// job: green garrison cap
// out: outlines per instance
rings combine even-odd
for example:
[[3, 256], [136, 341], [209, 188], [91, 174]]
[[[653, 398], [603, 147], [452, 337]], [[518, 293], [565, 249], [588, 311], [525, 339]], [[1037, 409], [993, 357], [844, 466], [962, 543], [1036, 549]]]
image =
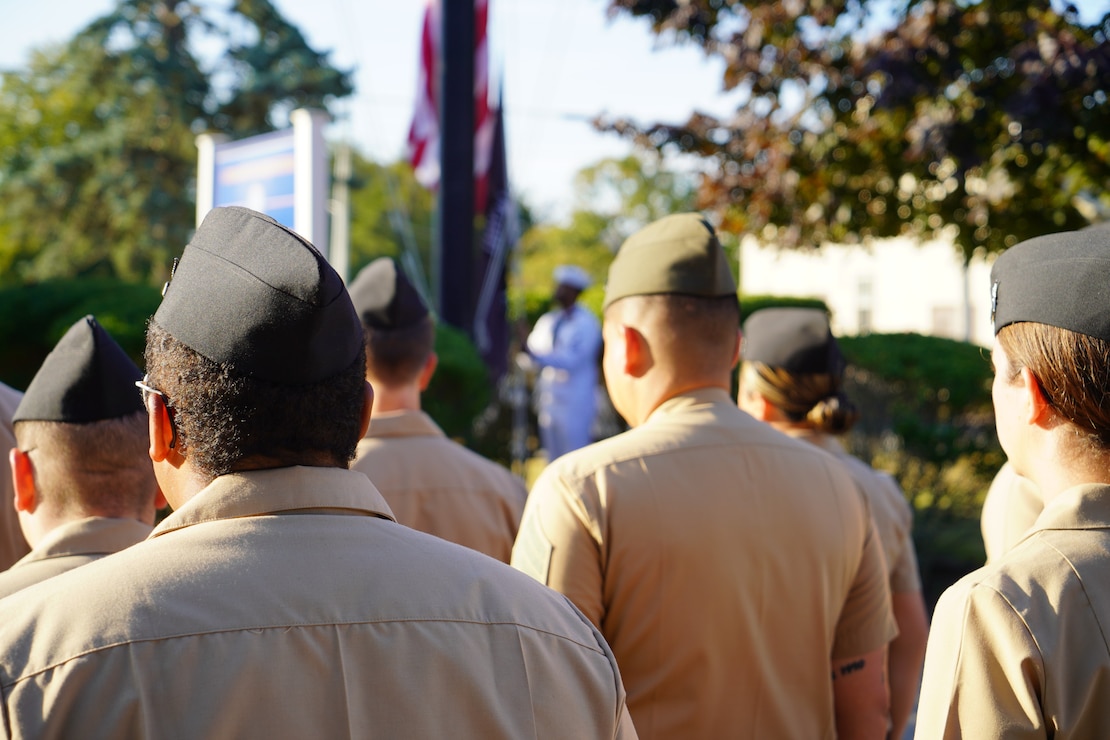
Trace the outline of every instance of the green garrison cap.
[[837, 343], [832, 334], [826, 312], [815, 308], [786, 307], [765, 309], [754, 312], [743, 325], [742, 360], [757, 362], [795, 374], [825, 374], [837, 376], [844, 371], [844, 360]]
[[991, 273], [991, 301], [994, 332], [1012, 323], [1030, 321], [1066, 329], [1110, 342], [1110, 227], [1096, 226], [1077, 231], [1060, 233], [1030, 239], [1008, 249], [997, 258]]
[[363, 342], [362, 328], [341, 278], [311, 243], [266, 215], [241, 207], [213, 208], [186, 247], [153, 320], [176, 339], [211, 361], [231, 366], [237, 372], [279, 384], [296, 385], [315, 383], [335, 376], [355, 362]]
[[361, 270], [348, 289], [356, 311], [367, 328], [388, 330], [405, 328], [417, 324], [429, 315], [429, 311], [421, 296], [400, 267], [392, 258], [383, 257], [373, 261]]
[[736, 296], [736, 287], [727, 258], [711, 225], [698, 213], [686, 213], [667, 216], [650, 224], [634, 234], [624, 242], [610, 266], [603, 309], [622, 298], [637, 295], [678, 294], [702, 297]]
[[143, 377], [141, 371], [92, 315], [88, 315], [76, 322], [66, 333], [48, 355], [32, 380], [14, 414], [13, 421], [45, 421], [83, 424], [126, 416], [144, 410], [140, 394], [134, 384]]

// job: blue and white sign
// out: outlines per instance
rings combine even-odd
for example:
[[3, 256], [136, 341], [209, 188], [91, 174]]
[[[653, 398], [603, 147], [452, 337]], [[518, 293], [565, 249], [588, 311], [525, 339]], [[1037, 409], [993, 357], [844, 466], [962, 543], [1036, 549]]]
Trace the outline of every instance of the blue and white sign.
[[317, 110], [297, 109], [290, 114], [292, 128], [230, 142], [224, 135], [204, 134], [198, 137], [197, 225], [213, 207], [239, 205], [265, 213], [308, 239], [324, 253], [328, 252], [327, 207], [328, 169], [323, 130], [328, 121], [327, 113]]
[[290, 129], [217, 145], [214, 155], [214, 180], [213, 207], [234, 205], [243, 206], [268, 214], [280, 223], [294, 230], [294, 181], [295, 177], [294, 132]]

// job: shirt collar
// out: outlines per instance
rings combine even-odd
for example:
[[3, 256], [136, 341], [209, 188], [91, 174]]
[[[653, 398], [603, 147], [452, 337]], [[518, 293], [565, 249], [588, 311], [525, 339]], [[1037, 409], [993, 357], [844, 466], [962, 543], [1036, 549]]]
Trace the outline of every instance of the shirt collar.
[[158, 525], [152, 533], [152, 537], [207, 521], [255, 516], [307, 509], [342, 509], [352, 513], [395, 520], [392, 512], [382, 495], [364, 474], [341, 468], [296, 466], [283, 468], [235, 473], [219, 476]]
[[710, 406], [720, 404], [725, 404], [733, 407], [737, 406], [725, 389], [714, 387], [707, 387], [693, 390], [669, 398], [652, 411], [645, 423], [649, 422], [656, 417], [664, 417], [670, 414], [689, 410], [702, 406]]
[[837, 457], [843, 457], [847, 454], [842, 444], [834, 435], [806, 428], [794, 427], [787, 427], [782, 430], [786, 435], [796, 439], [802, 440], [814, 445]]
[[1101, 529], [1110, 528], [1110, 485], [1098, 484], [1086, 484], [1069, 488], [1051, 500], [1040, 514], [1027, 535], [1040, 530], [1078, 529]]
[[425, 412], [417, 410], [402, 410], [372, 415], [369, 429], [364, 438], [428, 436], [435, 436], [442, 437], [446, 436], [442, 430]]
[[65, 523], [48, 532], [39, 543], [21, 562], [29, 562], [67, 556], [101, 554], [118, 551], [145, 539], [152, 530], [150, 525], [134, 519], [103, 517], [90, 517]]

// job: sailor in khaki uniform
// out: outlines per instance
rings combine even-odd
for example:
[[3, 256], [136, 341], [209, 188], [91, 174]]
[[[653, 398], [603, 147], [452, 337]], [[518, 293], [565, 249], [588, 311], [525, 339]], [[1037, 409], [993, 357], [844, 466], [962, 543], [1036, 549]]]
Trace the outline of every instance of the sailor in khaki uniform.
[[13, 493], [9, 455], [9, 451], [16, 446], [12, 424], [12, 417], [22, 397], [22, 393], [0, 381], [0, 570], [6, 569], [29, 552], [30, 548], [21, 531], [18, 518], [13, 507], [3, 505], [3, 502], [12, 500]]
[[992, 267], [992, 296], [995, 337], [992, 354], [995, 377], [992, 389], [998, 438], [1015, 472], [1035, 483], [1045, 507], [1027, 534], [1000, 558], [956, 582], [938, 601], [928, 644], [915, 738], [1110, 738], [1110, 499], [1110, 406], [1106, 402], [1110, 380], [1110, 229], [1088, 229], [1030, 239], [1005, 251]]
[[980, 522], [987, 563], [994, 562], [1024, 537], [1043, 509], [1043, 503], [1035, 485], [1015, 472], [1011, 463], [1007, 461], [999, 470], [992, 482], [985, 497], [982, 508]]
[[0, 575], [0, 597], [121, 550], [148, 537], [158, 508], [164, 506], [149, 457], [146, 413], [134, 384], [142, 374], [132, 361], [92, 316], [85, 316], [69, 329], [40, 366], [14, 416], [17, 445], [10, 453], [15, 506], [25, 538], [35, 546], [32, 551]]
[[730, 373], [739, 351], [739, 309], [729, 264], [710, 225], [695, 213], [664, 217], [626, 240], [610, 268], [605, 298], [603, 371], [614, 405], [633, 429], [567, 455], [546, 468], [530, 493], [511, 563], [568, 596], [599, 626], [614, 650], [629, 693], [629, 708], [641, 738], [786, 738], [883, 737], [887, 724], [887, 693], [883, 677], [885, 646], [895, 633], [883, 557], [865, 503], [844, 468], [820, 450], [782, 435], [739, 410], [730, 396]]
[[912, 536], [912, 512], [898, 484], [890, 475], [876, 470], [847, 453], [835, 436], [847, 432], [859, 417], [858, 411], [842, 390], [845, 362], [824, 310], [792, 307], [763, 309], [754, 313], [744, 322], [738, 402], [740, 408], [787, 435], [821, 447], [842, 462], [866, 498], [884, 551], [898, 635], [889, 645], [888, 670], [891, 694], [891, 738], [902, 738], [917, 697], [928, 631], [927, 617]]
[[486, 459], [451, 440], [421, 408], [421, 393], [426, 389], [436, 369], [435, 326], [424, 301], [398, 265], [390, 258], [380, 258], [367, 265], [350, 285], [350, 294], [366, 334], [367, 378], [375, 390], [370, 429], [359, 443], [351, 468], [366, 474], [386, 499], [399, 523], [471, 548], [508, 563], [527, 493], [522, 481], [500, 465]]
[[232, 206], [211, 211], [187, 247], [148, 328], [144, 390], [155, 473], [174, 511], [140, 544], [0, 600], [0, 734], [13, 737], [180, 738], [252, 737], [467, 738], [633, 737], [615, 659], [598, 631], [562, 597], [490, 558], [395, 523], [385, 502], [366, 476], [346, 469], [370, 416], [372, 392], [366, 381], [362, 330], [343, 282], [311, 244], [265, 215]]

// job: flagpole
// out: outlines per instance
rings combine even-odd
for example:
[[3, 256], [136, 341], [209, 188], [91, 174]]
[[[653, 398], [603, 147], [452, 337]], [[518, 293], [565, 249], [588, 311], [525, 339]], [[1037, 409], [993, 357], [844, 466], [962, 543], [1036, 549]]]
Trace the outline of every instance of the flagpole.
[[441, 320], [468, 333], [472, 332], [474, 265], [474, 70], [474, 45], [475, 13], [474, 0], [443, 0], [442, 27], [443, 53], [440, 130], [441, 134], [441, 182], [439, 194], [439, 268], [437, 278]]

